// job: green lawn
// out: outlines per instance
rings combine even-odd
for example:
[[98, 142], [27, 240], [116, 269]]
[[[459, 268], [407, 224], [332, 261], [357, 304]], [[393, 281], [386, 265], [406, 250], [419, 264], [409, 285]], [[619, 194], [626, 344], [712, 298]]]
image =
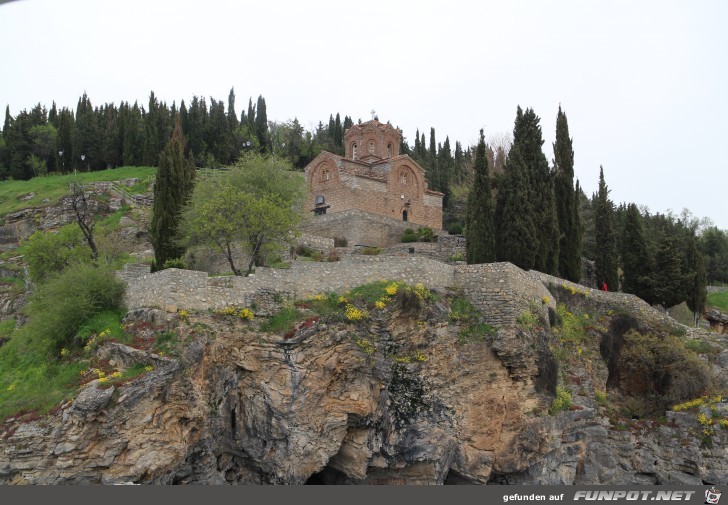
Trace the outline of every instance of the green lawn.
[[[19, 210], [30, 207], [41, 206], [58, 202], [62, 196], [68, 193], [69, 186], [74, 176], [70, 174], [65, 175], [51, 175], [43, 177], [36, 177], [27, 181], [0, 181], [0, 217]], [[83, 182], [113, 181], [131, 178], [138, 178], [144, 180], [156, 174], [156, 167], [123, 167], [115, 169], [92, 172], [79, 172], [76, 177]], [[36, 193], [34, 197], [25, 201], [20, 201], [19, 198], [32, 192]], [[47, 204], [42, 201], [48, 199]]]
[[708, 294], [707, 304], [716, 308], [723, 312], [728, 312], [728, 291], [719, 292]]

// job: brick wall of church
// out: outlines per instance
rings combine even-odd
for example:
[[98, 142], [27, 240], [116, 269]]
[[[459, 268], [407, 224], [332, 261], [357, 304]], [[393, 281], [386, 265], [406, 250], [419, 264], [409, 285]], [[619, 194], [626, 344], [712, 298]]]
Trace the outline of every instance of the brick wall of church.
[[[442, 199], [439, 195], [423, 194], [424, 180], [415, 181], [415, 172], [400, 163], [393, 163], [387, 182], [356, 176], [346, 171], [346, 160], [328, 159], [314, 168], [310, 176], [308, 196], [305, 205], [307, 212], [312, 213], [316, 205], [316, 196], [323, 196], [327, 214], [341, 212], [350, 209], [358, 209], [398, 220], [403, 220], [403, 213], [407, 211], [407, 221], [414, 225], [426, 226], [438, 230], [442, 228]], [[405, 170], [408, 174], [408, 184], [398, 184], [399, 170]], [[324, 170], [328, 170], [328, 180], [324, 175]]]

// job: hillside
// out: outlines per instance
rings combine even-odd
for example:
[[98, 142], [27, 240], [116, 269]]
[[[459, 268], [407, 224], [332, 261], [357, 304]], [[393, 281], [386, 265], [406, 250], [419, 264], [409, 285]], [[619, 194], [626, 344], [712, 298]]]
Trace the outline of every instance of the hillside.
[[[215, 277], [203, 272], [173, 269], [151, 274], [141, 259], [148, 253], [143, 224], [145, 212], [110, 187], [98, 187], [99, 234], [108, 233], [118, 247], [115, 265], [126, 285], [126, 310], [104, 312], [88, 321], [74, 337], [84, 344], [40, 359], [35, 343], [6, 328], [10, 341], [0, 348], [0, 484], [88, 484], [92, 483], [189, 484], [452, 484], [475, 483], [542, 484], [720, 484], [728, 481], [728, 373], [728, 337], [684, 326], [632, 295], [599, 291], [503, 263], [472, 265], [437, 259], [436, 244], [414, 244], [431, 257], [395, 248], [370, 258], [353, 248], [337, 248], [340, 261], [320, 262], [291, 257], [286, 268], [259, 268], [251, 278]], [[62, 198], [57, 206], [12, 211], [19, 216], [5, 221], [5, 237], [27, 237], [34, 229], [55, 230], [68, 221]], [[23, 322], [24, 283], [19, 284], [23, 262], [8, 239], [4, 266], [15, 265], [16, 281], [8, 283], [3, 318]]]

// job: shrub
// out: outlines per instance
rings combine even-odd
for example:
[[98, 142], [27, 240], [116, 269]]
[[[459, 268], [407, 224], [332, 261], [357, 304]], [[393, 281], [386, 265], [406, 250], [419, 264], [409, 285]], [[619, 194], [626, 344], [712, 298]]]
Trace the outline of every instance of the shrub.
[[688, 350], [680, 339], [672, 335], [660, 336], [649, 333], [643, 334], [633, 330], [624, 335], [624, 342], [617, 361], [618, 367], [619, 384], [623, 390], [644, 397], [655, 395], [672, 404], [681, 402], [700, 396], [708, 391], [712, 381], [712, 374], [709, 366], [693, 352]]
[[405, 231], [401, 237], [401, 242], [406, 243], [417, 242], [419, 239], [418, 235], [411, 229], [409, 228], [405, 230]]
[[418, 233], [420, 241], [425, 242], [430, 242], [434, 241], [434, 233], [432, 229], [428, 227], [426, 227], [418, 229]]
[[381, 253], [381, 249], [377, 247], [365, 247], [361, 250], [361, 254], [366, 255], [378, 255]]
[[313, 257], [316, 251], [309, 246], [304, 244], [298, 244], [295, 248], [294, 250], [296, 255], [301, 256], [309, 257]]
[[187, 265], [182, 258], [177, 258], [173, 259], [170, 259], [165, 261], [163, 265], [163, 269], [175, 268], [180, 269], [187, 269]]
[[338, 251], [334, 250], [330, 250], [326, 258], [326, 261], [331, 262], [336, 262], [340, 261], [341, 257]]
[[567, 389], [563, 387], [559, 386], [556, 390], [556, 396], [553, 400], [549, 409], [549, 414], [554, 415], [562, 411], [568, 410], [572, 405], [572, 396], [571, 392]]
[[448, 228], [448, 233], [451, 235], [462, 235], [463, 231], [463, 228], [461, 224], [456, 222], [457, 223], [452, 223]]
[[88, 264], [76, 264], [53, 276], [45, 283], [40, 285], [32, 297], [29, 307], [30, 321], [20, 330], [36, 339], [43, 341], [54, 354], [62, 348], [71, 346], [73, 338], [84, 323], [97, 314], [105, 310], [119, 309], [123, 303], [124, 285], [110, 268], [93, 266]]
[[80, 228], [75, 224], [70, 224], [61, 228], [58, 233], [50, 233], [42, 231], [37, 231], [24, 242], [20, 249], [28, 265], [30, 277], [33, 282], [40, 282], [52, 275], [61, 271], [67, 266], [80, 260], [90, 258], [89, 251], [84, 244]]

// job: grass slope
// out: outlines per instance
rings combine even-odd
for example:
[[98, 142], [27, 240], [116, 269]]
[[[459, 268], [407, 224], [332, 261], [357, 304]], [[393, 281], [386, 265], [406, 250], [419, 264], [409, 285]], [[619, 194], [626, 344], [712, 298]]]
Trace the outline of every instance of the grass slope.
[[728, 291], [722, 291], [724, 292], [709, 293], [707, 300], [708, 305], [716, 308], [722, 312], [728, 312]]
[[[25, 208], [46, 205], [42, 200], [49, 199], [48, 205], [56, 203], [68, 192], [69, 186], [74, 177], [73, 173], [64, 175], [51, 175], [43, 177], [38, 177], [25, 181], [0, 181], [0, 217]], [[157, 169], [153, 167], [123, 167], [115, 169], [93, 172], [80, 172], [76, 175], [81, 182], [113, 181], [131, 178], [138, 178], [143, 180], [155, 175]], [[34, 197], [28, 200], [20, 201], [19, 198], [32, 192], [36, 193]]]

